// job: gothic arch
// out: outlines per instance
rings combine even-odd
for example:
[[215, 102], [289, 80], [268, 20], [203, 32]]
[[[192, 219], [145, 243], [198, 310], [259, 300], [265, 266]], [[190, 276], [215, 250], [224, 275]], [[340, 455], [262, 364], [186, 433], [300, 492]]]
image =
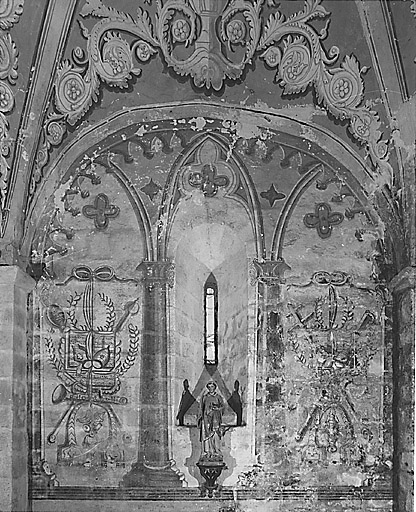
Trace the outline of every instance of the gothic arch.
[[[184, 172], [182, 168], [194, 154], [203, 148], [207, 141], [211, 141], [226, 157], [226, 161], [233, 164], [231, 170], [233, 180], [226, 189], [225, 196], [235, 200], [244, 207], [250, 220], [254, 236], [257, 258], [261, 258], [265, 256], [263, 225], [262, 216], [258, 196], [252, 180], [243, 162], [231, 152], [230, 142], [227, 138], [208, 133], [195, 137], [191, 142], [181, 153], [175, 162], [169, 174], [166, 184], [162, 201], [163, 207], [160, 213], [158, 227], [158, 243], [157, 254], [163, 261], [167, 256], [167, 247], [169, 243], [170, 232], [173, 225], [181, 195], [180, 188], [180, 179]], [[242, 187], [244, 196], [237, 193]]]
[[[187, 194], [196, 192], [201, 200], [211, 193], [224, 202], [232, 203], [233, 214], [246, 228], [246, 238], [233, 226], [238, 256], [234, 261], [225, 250], [231, 245], [225, 236], [221, 254], [227, 262], [221, 268], [219, 284], [227, 295], [222, 294], [221, 329], [225, 357], [219, 358], [218, 367], [230, 390], [235, 379], [247, 390], [246, 402], [247, 428], [233, 435], [233, 442], [247, 441], [245, 454], [241, 451], [224, 477], [234, 479], [251, 464], [258, 454], [267, 455], [266, 432], [256, 438], [257, 395], [265, 406], [280, 393], [279, 343], [285, 328], [293, 330], [287, 346], [297, 348], [282, 364], [291, 367], [290, 357], [303, 360], [309, 349], [305, 341], [310, 329], [314, 328], [325, 352], [327, 328], [306, 327], [305, 332], [297, 330], [296, 315], [285, 321], [284, 296], [307, 308], [308, 316], [318, 315], [314, 308], [317, 303], [333, 308], [335, 301], [348, 306], [353, 299], [362, 309], [366, 290], [353, 290], [356, 295], [349, 299], [343, 289], [337, 294], [331, 288], [350, 285], [347, 270], [331, 266], [319, 282], [317, 275], [322, 268], [310, 270], [304, 265], [301, 278], [294, 271], [287, 281], [297, 292], [286, 293], [275, 273], [276, 261], [283, 260], [282, 245], [287, 226], [304, 193], [319, 178], [323, 189], [337, 185], [340, 196], [351, 196], [353, 214], [363, 214], [376, 231], [379, 217], [370, 196], [376, 179], [356, 152], [322, 127], [282, 112], [271, 112], [199, 102], [185, 104], [158, 105], [156, 109], [139, 107], [118, 114], [80, 133], [75, 141], [67, 146], [52, 164], [37, 196], [30, 204], [30, 217], [42, 219], [46, 200], [52, 197], [58, 202], [78, 171], [87, 172], [83, 164], [100, 166], [100, 173], [113, 174], [131, 201], [145, 237], [145, 251], [141, 252], [142, 264], [129, 266], [131, 277], [143, 270], [143, 323], [157, 317], [145, 313], [160, 308], [160, 332], [147, 338], [147, 350], [150, 355], [156, 338], [165, 344], [160, 351], [169, 355], [170, 383], [160, 401], [161, 406], [171, 399], [163, 426], [164, 446], [168, 454], [170, 439], [181, 472], [196, 461], [198, 444], [194, 435], [193, 461], [187, 461], [182, 448], [189, 449], [187, 436], [173, 432], [176, 426], [173, 410], [179, 401], [183, 379], [198, 390], [204, 383], [198, 377], [194, 354], [187, 344], [198, 339], [198, 302], [192, 294], [198, 295], [199, 284], [213, 268], [191, 265], [186, 253], [174, 253], [173, 226], [179, 217], [178, 211]], [[349, 412], [331, 405], [319, 418], [322, 438], [326, 436], [333, 416], [338, 416], [345, 436], [354, 426]], [[360, 315], [347, 325], [362, 330], [362, 336], [377, 341], [379, 351], [383, 350], [375, 313]], [[211, 184], [212, 190], [203, 189], [200, 175], [191, 177], [195, 163], [215, 173], [214, 164], [218, 166], [218, 174]], [[254, 287], [248, 284], [249, 259], [254, 258], [264, 273]], [[30, 236], [37, 230], [28, 222], [23, 246], [30, 250]], [[338, 362], [346, 372], [356, 359], [354, 355]], [[139, 370], [150, 379], [153, 370], [143, 359]], [[191, 238], [181, 237], [181, 249], [199, 236], [195, 229]], [[316, 397], [311, 395], [300, 406], [303, 414]], [[200, 155], [208, 148], [213, 156], [212, 165]], [[143, 413], [140, 425], [149, 429], [152, 421]], [[137, 177], [140, 173], [149, 181], [142, 187]], [[53, 213], [56, 203], [50, 201], [46, 211]], [[149, 325], [142, 331], [155, 333], [155, 325]], [[139, 442], [140, 450], [145, 450], [146, 440], [144, 436]], [[340, 275], [346, 278], [342, 283], [331, 283]], [[192, 485], [197, 485], [195, 475], [189, 470]], [[302, 446], [304, 458], [309, 457], [308, 447]], [[134, 477], [126, 476], [126, 486], [134, 481]], [[334, 401], [339, 389], [335, 387], [331, 395]], [[54, 376], [50, 376], [49, 387], [55, 386]], [[366, 279], [371, 265], [367, 261], [365, 269]], [[175, 282], [170, 257], [176, 267]], [[68, 279], [77, 279], [76, 268]], [[245, 252], [245, 241], [251, 244], [249, 252]], [[298, 225], [302, 225], [303, 212], [298, 217]], [[295, 261], [300, 251], [291, 251]], [[315, 262], [319, 267], [322, 261], [316, 256]], [[169, 292], [169, 285], [175, 286], [174, 293]], [[376, 311], [375, 298], [370, 306]], [[239, 287], [233, 287], [233, 276]], [[298, 434], [303, 443], [302, 429]], [[154, 170], [163, 167], [158, 175]], [[351, 316], [352, 307], [345, 314]]]
[[[27, 200], [27, 219], [21, 244], [21, 252], [25, 257], [29, 257], [31, 240], [34, 231], [33, 219], [39, 219], [44, 205], [59, 185], [69, 179], [70, 174], [84, 156], [94, 160], [94, 152], [98, 157], [96, 162], [104, 166], [109, 165], [102, 156], [123, 140], [126, 146], [124, 131], [128, 128], [137, 127], [142, 129], [144, 134], [152, 134], [152, 123], [173, 120], [184, 119], [187, 127], [191, 127], [196, 133], [208, 130], [206, 119], [213, 119], [223, 123], [229, 123], [221, 130], [234, 140], [246, 140], [271, 131], [285, 134], [307, 147], [313, 145], [316, 150], [316, 157], [333, 163], [332, 167], [341, 181], [345, 181], [358, 200], [375, 220], [374, 211], [381, 204], [379, 214], [387, 226], [392, 226], [393, 236], [400, 236], [399, 230], [395, 229], [398, 224], [396, 212], [388, 199], [388, 191], [384, 190], [374, 198], [378, 177], [376, 177], [355, 150], [328, 130], [307, 120], [301, 108], [290, 116], [286, 110], [269, 112], [270, 111], [226, 104], [218, 105], [203, 101], [193, 101], [185, 103], [174, 103], [132, 108], [115, 114], [91, 127], [87, 127], [60, 152], [51, 163], [37, 192]], [[155, 242], [152, 238], [149, 220], [139, 195], [128, 185], [125, 191], [131, 196], [146, 239], [146, 249], [149, 259], [156, 255]], [[241, 171], [249, 195], [252, 223], [261, 225], [261, 220], [257, 212], [258, 199], [253, 191], [248, 174], [243, 171], [244, 167], [235, 156], [230, 156]], [[224, 149], [228, 151], [229, 147], [224, 139], [210, 133], [203, 134], [196, 139], [196, 145], [209, 136]], [[263, 257], [264, 250], [261, 246], [261, 228], [256, 227], [259, 256]], [[272, 252], [275, 258], [278, 242], [278, 235], [276, 231]], [[185, 157], [184, 153], [175, 164], [177, 168]], [[121, 179], [122, 169], [116, 172], [117, 179]], [[173, 187], [173, 173], [167, 187]], [[279, 226], [283, 227], [284, 221], [283, 217]]]

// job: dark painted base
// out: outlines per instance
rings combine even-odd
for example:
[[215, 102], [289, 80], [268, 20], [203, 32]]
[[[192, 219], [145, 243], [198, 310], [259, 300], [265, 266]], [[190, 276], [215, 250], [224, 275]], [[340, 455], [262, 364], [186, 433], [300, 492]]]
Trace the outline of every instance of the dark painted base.
[[[377, 489], [370, 487], [333, 486], [329, 487], [286, 489], [277, 489], [273, 492], [266, 492], [260, 488], [246, 489], [236, 489], [229, 487], [222, 487], [219, 499], [232, 501], [236, 499], [240, 501], [254, 500], [285, 501], [298, 501], [303, 502], [311, 498], [311, 494], [319, 501], [333, 503], [358, 500], [362, 511], [369, 508], [365, 503], [371, 501], [383, 503], [387, 503], [392, 500], [392, 489], [388, 487], [384, 489]], [[130, 488], [124, 487], [115, 488], [103, 487], [75, 487], [56, 486], [49, 488], [31, 488], [30, 495], [31, 500], [88, 500], [95, 501], [106, 500], [123, 502], [128, 500], [139, 501], [202, 501], [205, 499], [200, 494], [200, 489], [191, 487], [152, 489], [144, 487], [140, 488], [135, 486]]]
[[125, 475], [120, 483], [120, 487], [126, 487], [133, 488], [137, 487], [146, 488], [171, 488], [182, 487], [182, 481], [179, 474], [174, 471], [171, 467], [166, 467], [162, 469], [153, 469], [143, 465], [142, 463], [136, 463], [132, 465], [131, 470]]

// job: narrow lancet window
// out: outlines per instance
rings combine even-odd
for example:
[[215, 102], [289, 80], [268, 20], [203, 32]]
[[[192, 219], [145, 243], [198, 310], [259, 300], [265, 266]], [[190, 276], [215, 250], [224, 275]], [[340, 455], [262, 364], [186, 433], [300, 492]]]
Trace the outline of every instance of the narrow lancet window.
[[205, 323], [204, 330], [205, 334], [204, 345], [204, 365], [218, 365], [218, 291], [217, 282], [213, 274], [211, 273], [206, 282], [204, 288], [204, 303]]

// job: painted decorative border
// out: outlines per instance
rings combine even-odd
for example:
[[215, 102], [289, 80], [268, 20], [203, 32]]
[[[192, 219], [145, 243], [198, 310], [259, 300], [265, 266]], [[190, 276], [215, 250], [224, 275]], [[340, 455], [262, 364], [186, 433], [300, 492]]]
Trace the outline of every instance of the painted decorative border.
[[[160, 501], [167, 500], [171, 501], [206, 500], [200, 497], [199, 488], [165, 489], [152, 490], [146, 489], [95, 488], [79, 487], [52, 487], [48, 489], [31, 489], [31, 497], [36, 500], [47, 499], [55, 500], [59, 499], [82, 500], [90, 499], [99, 500], [140, 500]], [[277, 490], [270, 496], [265, 496], [261, 490], [251, 489], [238, 489], [223, 487], [221, 493], [220, 500], [243, 500], [256, 499], [305, 501], [303, 500], [314, 498], [320, 501], [325, 500], [337, 501], [346, 499], [367, 501], [372, 500], [379, 500], [384, 502], [392, 500], [392, 491], [388, 489], [377, 489], [362, 487], [340, 487], [329, 488], [291, 489]]]
[[[60, 153], [43, 180], [41, 195], [31, 196], [31, 201], [26, 205], [27, 219], [38, 216], [59, 182], [75, 179], [73, 174], [78, 167], [82, 170], [93, 164], [106, 144], [107, 136], [111, 147], [118, 145], [123, 154], [128, 151], [129, 141], [124, 129], [132, 133], [135, 143], [142, 147], [145, 158], [151, 158], [152, 154], [146, 142], [148, 138], [160, 137], [164, 130], [180, 131], [176, 124], [179, 119], [181, 128], [187, 127], [194, 133], [205, 131], [211, 132], [214, 128], [210, 118], [219, 121], [218, 132], [231, 137], [230, 151], [237, 139], [247, 140], [253, 137], [262, 137], [272, 129], [280, 132], [279, 128], [284, 123], [287, 137], [301, 138], [303, 150], [313, 147], [316, 157], [329, 158], [331, 167], [340, 180], [350, 184], [360, 204], [369, 206], [368, 198], [364, 190], [372, 190], [375, 178], [360, 156], [348, 144], [337, 137], [329, 130], [289, 116], [285, 109], [278, 113], [227, 104], [217, 104], [206, 101], [190, 101], [138, 106], [125, 111], [119, 111], [102, 120], [98, 124], [86, 127]], [[32, 231], [28, 223], [24, 229], [24, 250], [29, 250], [28, 245]], [[99, 141], [95, 135], [100, 127], [105, 129]], [[335, 142], [337, 150], [329, 150], [328, 141]], [[255, 126], [254, 130], [246, 132], [246, 123]], [[348, 168], [352, 172], [353, 178], [350, 183]], [[157, 121], [158, 128], [153, 130], [152, 125]], [[162, 151], [169, 150], [167, 145]]]

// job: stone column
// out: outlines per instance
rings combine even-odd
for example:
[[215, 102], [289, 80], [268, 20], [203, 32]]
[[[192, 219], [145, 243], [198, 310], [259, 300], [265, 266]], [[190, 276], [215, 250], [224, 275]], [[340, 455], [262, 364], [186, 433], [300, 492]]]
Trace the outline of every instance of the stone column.
[[170, 262], [150, 261], [143, 261], [137, 269], [143, 272], [144, 293], [143, 310], [143, 331], [141, 343], [141, 363], [139, 427], [139, 448], [138, 459], [130, 471], [123, 479], [122, 485], [129, 487], [178, 487], [182, 485], [178, 471], [174, 470], [170, 459], [168, 434], [169, 417], [167, 367], [168, 352], [167, 347], [167, 290], [168, 282], [173, 276], [173, 266]]
[[407, 267], [392, 279], [390, 286], [393, 296], [393, 309], [394, 313], [393, 322], [394, 343], [393, 356], [393, 380], [394, 384], [393, 397], [394, 466], [394, 484], [395, 510], [402, 512], [413, 512], [413, 472], [414, 450], [414, 421], [415, 387], [414, 377], [415, 371], [415, 336], [416, 302], [415, 297], [416, 267]]
[[26, 274], [17, 266], [0, 266], [0, 294], [2, 298], [0, 305], [0, 327], [1, 331], [0, 344], [0, 508], [1, 512], [28, 510], [28, 465], [29, 447], [27, 429], [27, 314], [27, 301], [29, 292], [35, 286], [35, 281]]
[[281, 286], [284, 282], [284, 272], [291, 268], [280, 258], [276, 261], [266, 260], [258, 261], [254, 259], [252, 270], [252, 283], [258, 286], [258, 327], [257, 350], [256, 405], [256, 453], [261, 464], [273, 462], [274, 454], [266, 438], [266, 434], [271, 432], [272, 425], [269, 416], [270, 398], [268, 401], [268, 395], [274, 396], [274, 392], [269, 394], [270, 382], [278, 374], [280, 369], [275, 367], [268, 354], [274, 351], [275, 346], [279, 341], [281, 325], [282, 300], [281, 295]]

